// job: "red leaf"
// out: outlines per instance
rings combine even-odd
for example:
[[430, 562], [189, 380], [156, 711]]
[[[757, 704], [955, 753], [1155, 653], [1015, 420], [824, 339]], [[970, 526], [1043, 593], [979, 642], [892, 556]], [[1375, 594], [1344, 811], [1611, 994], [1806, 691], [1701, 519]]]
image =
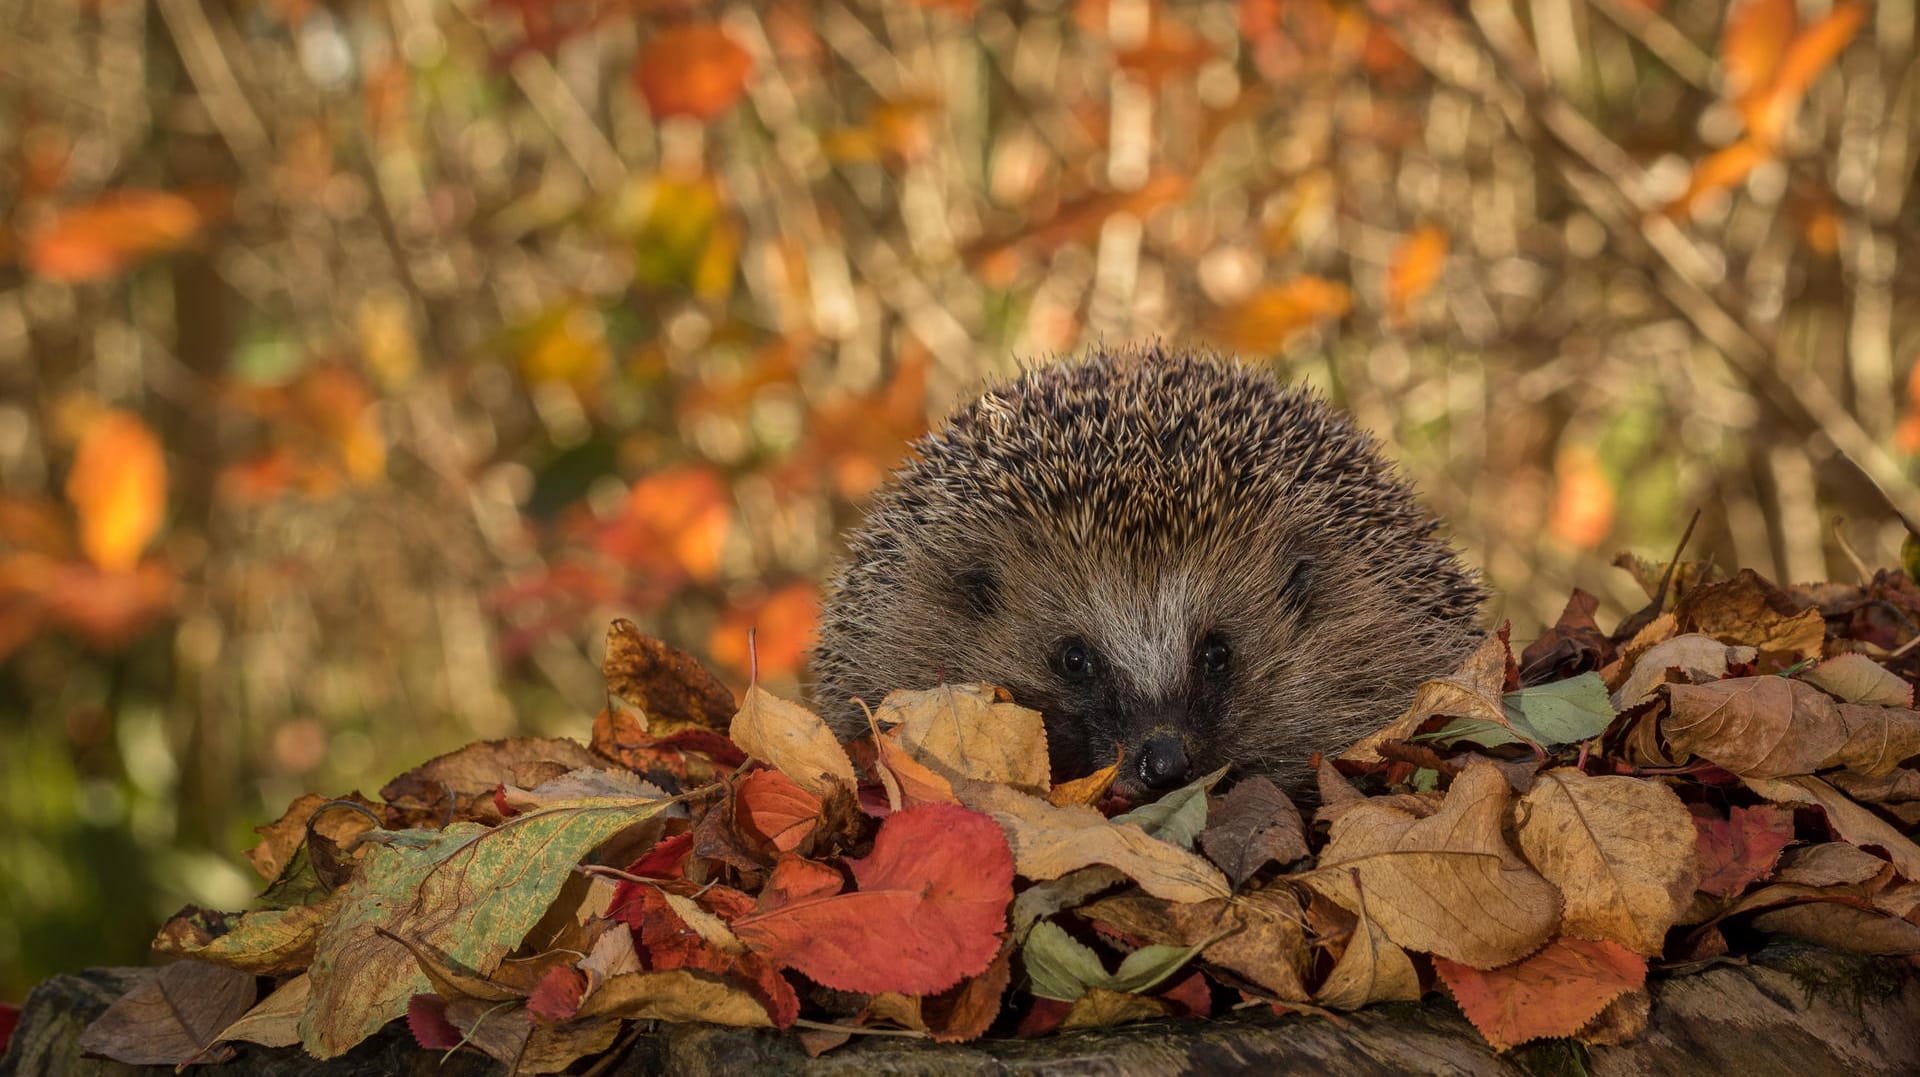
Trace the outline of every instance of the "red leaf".
[[757, 770], [746, 777], [736, 788], [735, 820], [743, 834], [757, 841], [768, 844], [782, 853], [793, 852], [810, 836], [822, 813], [823, 801], [778, 770]]
[[7, 1049], [13, 1034], [19, 1023], [20, 1013], [19, 1007], [9, 1004], [0, 1004], [0, 1055], [4, 1055]]
[[[673, 911], [658, 886], [628, 883], [616, 892], [609, 917], [627, 923], [634, 933], [636, 945], [648, 968], [659, 970], [683, 968], [729, 977], [745, 986], [765, 1008], [776, 1027], [788, 1028], [799, 1015], [799, 1000], [792, 987], [769, 960], [755, 953], [726, 954], [708, 943]], [[704, 908], [726, 919], [731, 911], [744, 906], [744, 899], [715, 908], [702, 902]], [[711, 887], [702, 892], [703, 899], [719, 892], [739, 893], [724, 887]]]
[[781, 858], [768, 878], [756, 912], [767, 912], [803, 899], [834, 896], [844, 890], [844, 881], [838, 872], [827, 866], [795, 855], [786, 855]]
[[627, 869], [629, 874], [650, 878], [678, 878], [682, 876], [685, 858], [692, 848], [693, 836], [690, 830], [660, 842]]
[[1035, 998], [1032, 1006], [1018, 1024], [1015, 1035], [1021, 1038], [1037, 1038], [1051, 1033], [1062, 1023], [1072, 1007], [1071, 1003], [1057, 1000]]
[[1717, 896], [1730, 897], [1740, 893], [1751, 883], [1769, 876], [1781, 851], [1795, 839], [1793, 812], [1772, 805], [1733, 807], [1728, 819], [1694, 815], [1702, 878], [1697, 889]]
[[1645, 985], [1646, 959], [1611, 941], [1598, 942], [1561, 937], [1522, 961], [1484, 972], [1437, 956], [1432, 959], [1436, 970], [1468, 1018], [1493, 1046], [1501, 1051], [1537, 1038], [1573, 1036], [1619, 996]]
[[1169, 1004], [1172, 1016], [1183, 1018], [1205, 1018], [1210, 1016], [1212, 1007], [1212, 992], [1210, 984], [1204, 974], [1197, 969], [1173, 986], [1157, 993], [1156, 997]]
[[893, 991], [918, 995], [938, 992], [986, 969], [998, 950], [1012, 893], [1013, 859], [1002, 829], [988, 817], [956, 806], [930, 805], [897, 812], [882, 822], [869, 858], [848, 861], [858, 884], [857, 892], [801, 899], [733, 922], [734, 931], [748, 947], [831, 988], [870, 993]]
[[420, 1047], [427, 1050], [449, 1050], [463, 1043], [463, 1034], [446, 1018], [447, 1000], [433, 994], [415, 994], [410, 1000], [406, 1016], [409, 1029]]
[[577, 1014], [587, 987], [587, 975], [576, 967], [561, 965], [549, 969], [534, 988], [527, 1001], [527, 1010], [537, 1018], [549, 1022], [559, 1022], [569, 1020]]

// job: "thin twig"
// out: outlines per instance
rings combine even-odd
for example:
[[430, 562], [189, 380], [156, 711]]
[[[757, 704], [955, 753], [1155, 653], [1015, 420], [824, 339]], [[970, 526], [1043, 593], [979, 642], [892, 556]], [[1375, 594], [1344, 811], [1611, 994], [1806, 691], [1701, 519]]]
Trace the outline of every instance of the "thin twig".
[[244, 164], [259, 162], [270, 151], [270, 139], [260, 118], [256, 115], [225, 56], [202, 6], [195, 0], [158, 0], [157, 6], [208, 115], [237, 160]]

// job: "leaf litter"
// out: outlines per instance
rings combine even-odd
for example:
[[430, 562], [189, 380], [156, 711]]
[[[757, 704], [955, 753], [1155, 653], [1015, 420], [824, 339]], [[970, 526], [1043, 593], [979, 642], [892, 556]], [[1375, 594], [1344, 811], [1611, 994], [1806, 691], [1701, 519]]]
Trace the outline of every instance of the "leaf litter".
[[1623, 561], [1655, 600], [1607, 635], [1591, 596], [1577, 591], [1559, 622], [1516, 658], [1505, 626], [1337, 758], [1321, 759], [1311, 816], [1269, 779], [1210, 775], [1146, 805], [1117, 805], [1107, 796], [1119, 766], [1051, 785], [1042, 717], [991, 685], [954, 685], [888, 696], [863, 739], [841, 745], [812, 711], [751, 686], [741, 703], [687, 655], [615, 622], [604, 667], [609, 696], [587, 743], [537, 737], [473, 744], [395, 777], [377, 799], [300, 797], [248, 856], [265, 881], [256, 907], [234, 913], [187, 907], [163, 926], [155, 947], [177, 961], [96, 1019], [82, 1041], [88, 1052], [145, 1065], [222, 1060], [242, 1041], [334, 1058], [398, 1019], [425, 1049], [483, 1051], [518, 1073], [554, 1073], [613, 1049], [626, 1022], [659, 1019], [793, 1030], [815, 1052], [870, 1031], [956, 1042], [1271, 1006], [1281, 1013], [1345, 1010], [1445, 991], [1496, 1049], [1554, 1036], [1615, 1043], [1646, 1027], [1649, 977], [1782, 934], [1870, 954], [1920, 955], [1920, 715], [1911, 705], [1920, 659], [1904, 645], [1920, 615], [1920, 587], [1895, 570], [1862, 584], [1780, 588], [1750, 572], [1716, 580], [1709, 568]]

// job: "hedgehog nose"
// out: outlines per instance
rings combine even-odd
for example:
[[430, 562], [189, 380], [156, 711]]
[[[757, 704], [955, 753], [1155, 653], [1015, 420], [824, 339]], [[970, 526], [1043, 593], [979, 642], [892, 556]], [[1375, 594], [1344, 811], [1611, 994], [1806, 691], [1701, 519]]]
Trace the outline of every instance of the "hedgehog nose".
[[1159, 735], [1151, 738], [1144, 744], [1139, 765], [1139, 774], [1144, 785], [1151, 790], [1163, 790], [1183, 782], [1188, 772], [1188, 762], [1181, 737], [1172, 735]]

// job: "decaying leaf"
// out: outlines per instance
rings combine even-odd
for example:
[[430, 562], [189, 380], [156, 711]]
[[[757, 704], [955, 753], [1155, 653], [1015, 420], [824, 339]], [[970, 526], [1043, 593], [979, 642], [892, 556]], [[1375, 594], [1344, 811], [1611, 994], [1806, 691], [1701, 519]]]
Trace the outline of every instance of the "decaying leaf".
[[1660, 783], [1624, 777], [1590, 777], [1573, 768], [1559, 768], [1543, 773], [1520, 803], [1519, 843], [1529, 862], [1560, 890], [1565, 902], [1560, 932], [1578, 938], [1611, 940], [1639, 954], [1656, 955], [1663, 950], [1666, 932], [1686, 910], [1699, 879], [1694, 822], [1682, 801]]
[[1752, 661], [1757, 653], [1752, 647], [1733, 647], [1702, 633], [1691, 633], [1664, 640], [1633, 656], [1626, 679], [1612, 694], [1611, 701], [1615, 708], [1623, 711], [1637, 706], [1649, 699], [1664, 681], [1667, 671], [1677, 669], [1697, 683], [1716, 680], [1725, 675], [1731, 663]]
[[253, 1007], [257, 992], [253, 975], [189, 959], [168, 965], [112, 1004], [82, 1032], [77, 1043], [82, 1052], [134, 1065], [179, 1065], [194, 1058], [222, 1061], [230, 1052], [208, 1052], [222, 1032]]
[[1501, 833], [1510, 792], [1506, 779], [1490, 762], [1474, 761], [1457, 776], [1439, 813], [1420, 820], [1400, 812], [1359, 804], [1338, 818], [1316, 868], [1301, 880], [1356, 915], [1363, 905], [1394, 943], [1479, 968], [1491, 968], [1511, 962], [1539, 947], [1552, 933], [1560, 918], [1561, 898], [1554, 886], [1528, 866], [1506, 843]]
[[615, 619], [609, 628], [602, 670], [608, 693], [608, 707], [634, 719], [639, 732], [657, 738], [691, 729], [706, 729], [725, 733], [737, 706], [731, 692], [691, 656], [639, 632], [632, 620]]
[[1789, 678], [1760, 676], [1730, 679], [1701, 685], [1669, 685], [1670, 714], [1660, 722], [1663, 734], [1676, 751], [1697, 755], [1739, 776], [1761, 778], [1813, 773], [1845, 745], [1849, 734], [1832, 699], [1815, 687]]
[[1453, 675], [1422, 683], [1412, 704], [1399, 718], [1340, 753], [1340, 759], [1363, 763], [1381, 762], [1377, 747], [1384, 742], [1410, 738], [1429, 719], [1439, 715], [1478, 720], [1496, 726], [1506, 725], [1501, 699], [1512, 664], [1504, 629], [1489, 636]]
[[1236, 887], [1244, 885], [1253, 874], [1268, 863], [1289, 863], [1308, 854], [1303, 820], [1291, 800], [1268, 779], [1258, 776], [1241, 781], [1207, 813], [1207, 827], [1198, 838], [1208, 857], [1227, 874]]
[[1700, 890], [1721, 897], [1732, 897], [1744, 891], [1748, 885], [1770, 876], [1782, 850], [1795, 839], [1792, 813], [1771, 805], [1749, 807], [1735, 805], [1726, 819], [1698, 814], [1693, 815], [1701, 871]]
[[1862, 654], [1844, 654], [1826, 660], [1805, 671], [1802, 678], [1847, 703], [1870, 704], [1905, 708], [1913, 706], [1914, 698], [1913, 686], [1878, 662]]

